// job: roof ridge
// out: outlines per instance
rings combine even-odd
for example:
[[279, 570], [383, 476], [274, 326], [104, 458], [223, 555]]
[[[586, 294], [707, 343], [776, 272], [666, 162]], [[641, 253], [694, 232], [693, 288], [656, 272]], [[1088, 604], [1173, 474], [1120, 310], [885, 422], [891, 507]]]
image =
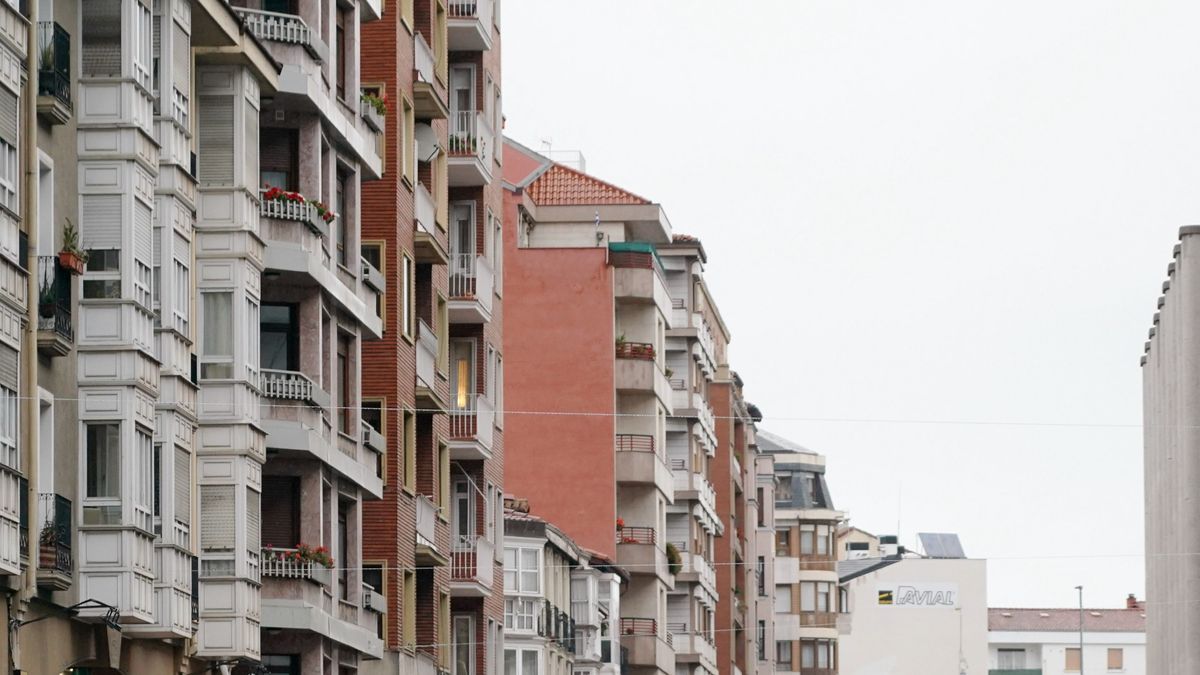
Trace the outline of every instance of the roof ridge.
[[649, 205], [653, 203], [648, 199], [590, 174], [551, 160], [549, 167], [529, 184], [531, 196], [535, 203], [550, 205], [627, 204]]

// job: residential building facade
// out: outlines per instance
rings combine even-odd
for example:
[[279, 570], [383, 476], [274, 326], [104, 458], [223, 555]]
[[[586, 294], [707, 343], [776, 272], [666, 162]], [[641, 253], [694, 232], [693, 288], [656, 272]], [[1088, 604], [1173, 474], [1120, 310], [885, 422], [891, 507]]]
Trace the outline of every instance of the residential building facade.
[[571, 675], [575, 673], [618, 673], [620, 668], [619, 642], [615, 639], [619, 624], [621, 573], [600, 558], [594, 559], [555, 526], [529, 513], [524, 500], [511, 500], [505, 513], [506, 539], [504, 553], [505, 601], [504, 672], [519, 675]]
[[762, 675], [777, 672], [776, 659], [777, 653], [776, 644], [777, 622], [774, 591], [776, 587], [775, 494], [777, 482], [775, 474], [775, 456], [761, 452], [761, 437], [757, 435], [760, 452], [755, 458], [756, 489], [755, 494], [757, 520], [755, 530], [755, 628], [756, 672]]
[[830, 675], [838, 672], [839, 655], [837, 619], [840, 607], [835, 536], [844, 514], [835, 509], [825, 475], [825, 457], [789, 440], [765, 431], [758, 431], [758, 449], [771, 458], [776, 483], [773, 504], [774, 585], [772, 591], [775, 619], [773, 648], [776, 672]]
[[1191, 496], [1200, 480], [1200, 465], [1194, 450], [1200, 442], [1186, 431], [1196, 426], [1193, 381], [1199, 369], [1191, 357], [1195, 347], [1191, 331], [1198, 309], [1194, 291], [1200, 283], [1200, 226], [1182, 227], [1167, 273], [1141, 361], [1143, 375], [1146, 591], [1151, 604], [1147, 619], [1147, 672], [1165, 675], [1182, 675], [1200, 670], [1200, 647], [1188, 627], [1200, 623], [1200, 604], [1157, 600], [1193, 597], [1200, 589], [1200, 563], [1190, 543], [1200, 532], [1200, 527], [1190, 515]]
[[[667, 425], [675, 404], [668, 378], [665, 343], [674, 315], [657, 246], [671, 242], [671, 226], [659, 205], [576, 170], [557, 164], [509, 140], [505, 153], [505, 286], [509, 293], [504, 340], [508, 405], [514, 410], [543, 412], [508, 416], [507, 490], [528, 499], [531, 510], [559, 527], [581, 545], [629, 571], [630, 581], [621, 598], [619, 632], [633, 673], [674, 673], [675, 644], [668, 627], [668, 595], [676, 588], [678, 568], [668, 558], [667, 509], [675, 503], [675, 479], [666, 454]], [[557, 317], [549, 326], [544, 317]]]
[[501, 341], [501, 189], [500, 4], [491, 0], [407, 0], [363, 31], [372, 48], [364, 60], [363, 86], [388, 103], [385, 177], [365, 190], [364, 257], [376, 261], [386, 288], [383, 339], [367, 347], [364, 395], [370, 425], [383, 439], [391, 454], [383, 472], [383, 499], [368, 506], [366, 565], [388, 607], [379, 632], [386, 644], [384, 658], [371, 671], [479, 675], [499, 673], [502, 666], [503, 577], [503, 355]]
[[267, 667], [271, 672], [351, 672], [382, 653], [360, 568], [362, 502], [381, 496], [380, 449], [364, 442], [359, 415], [360, 345], [382, 332], [370, 267], [359, 257], [359, 185], [380, 176], [380, 133], [358, 103], [359, 25], [380, 18], [379, 1], [310, 5], [233, 3], [205, 0], [56, 0], [28, 8], [37, 37], [37, 95], [22, 128], [37, 134], [25, 193], [28, 284], [39, 304], [29, 318], [18, 388], [31, 402], [22, 429], [21, 467], [31, 487], [19, 511], [38, 528], [29, 582], [44, 592], [21, 603], [13, 662], [33, 672], [112, 668], [128, 673], [195, 672], [221, 664]]
[[1084, 675], [1100, 675], [1110, 673], [1125, 673], [1131, 675], [1145, 675], [1148, 671], [1146, 667], [1146, 612], [1143, 604], [1131, 595], [1123, 608], [1084, 609], [1082, 613], [1082, 636], [1080, 629], [1081, 613], [1079, 608], [990, 608], [988, 612], [988, 675], [1065, 675], [1069, 673]]
[[[965, 675], [989, 675], [988, 616], [986, 601], [986, 561], [967, 559], [958, 550], [934, 558], [932, 554], [901, 553], [896, 543], [881, 544], [883, 558], [841, 561], [837, 565], [840, 588], [836, 666], [840, 675], [872, 675], [880, 672], [895, 675], [924, 675], [931, 672], [947, 672]], [[802, 662], [800, 672], [808, 673]]]

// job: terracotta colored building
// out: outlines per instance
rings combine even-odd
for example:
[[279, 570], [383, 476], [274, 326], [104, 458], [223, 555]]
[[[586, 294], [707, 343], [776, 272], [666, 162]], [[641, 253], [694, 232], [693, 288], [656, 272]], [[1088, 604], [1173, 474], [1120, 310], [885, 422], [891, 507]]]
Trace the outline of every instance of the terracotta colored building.
[[501, 385], [499, 250], [500, 170], [500, 36], [498, 8], [491, 0], [406, 0], [388, 8], [381, 21], [363, 28], [363, 84], [388, 98], [385, 178], [363, 190], [363, 254], [381, 271], [386, 286], [383, 339], [364, 346], [364, 419], [387, 440], [387, 460], [383, 465], [384, 498], [368, 505], [364, 522], [364, 580], [375, 588], [387, 606], [379, 627], [386, 648], [378, 672], [481, 674], [502, 672], [502, 484], [503, 449]]

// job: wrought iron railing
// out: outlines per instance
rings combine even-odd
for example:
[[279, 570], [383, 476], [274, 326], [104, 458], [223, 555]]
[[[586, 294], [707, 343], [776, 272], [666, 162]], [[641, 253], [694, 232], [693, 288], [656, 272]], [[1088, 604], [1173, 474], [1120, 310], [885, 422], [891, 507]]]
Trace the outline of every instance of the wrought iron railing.
[[54, 21], [40, 21], [37, 28], [39, 56], [38, 69], [38, 94], [52, 96], [71, 108], [71, 73], [70, 34]]
[[41, 518], [39, 537], [39, 569], [52, 571], [71, 577], [73, 569], [72, 542], [72, 503], [70, 499], [54, 493], [39, 493], [39, 511]]
[[39, 331], [50, 331], [56, 333], [69, 341], [73, 341], [73, 323], [71, 311], [71, 274], [59, 261], [58, 256], [38, 256], [39, 301], [38, 326]]
[[657, 543], [656, 531], [653, 527], [633, 526], [617, 527], [616, 536], [616, 543], [623, 544], [646, 544], [653, 545]]

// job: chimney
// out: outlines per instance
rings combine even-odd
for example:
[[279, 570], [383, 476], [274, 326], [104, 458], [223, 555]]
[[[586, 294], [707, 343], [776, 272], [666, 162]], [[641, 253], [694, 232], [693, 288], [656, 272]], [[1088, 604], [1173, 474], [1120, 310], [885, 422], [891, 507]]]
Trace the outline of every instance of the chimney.
[[1128, 595], [1126, 602], [1126, 608], [1130, 610], [1135, 610], [1144, 609], [1144, 603], [1136, 598], [1136, 595], [1132, 593]]

